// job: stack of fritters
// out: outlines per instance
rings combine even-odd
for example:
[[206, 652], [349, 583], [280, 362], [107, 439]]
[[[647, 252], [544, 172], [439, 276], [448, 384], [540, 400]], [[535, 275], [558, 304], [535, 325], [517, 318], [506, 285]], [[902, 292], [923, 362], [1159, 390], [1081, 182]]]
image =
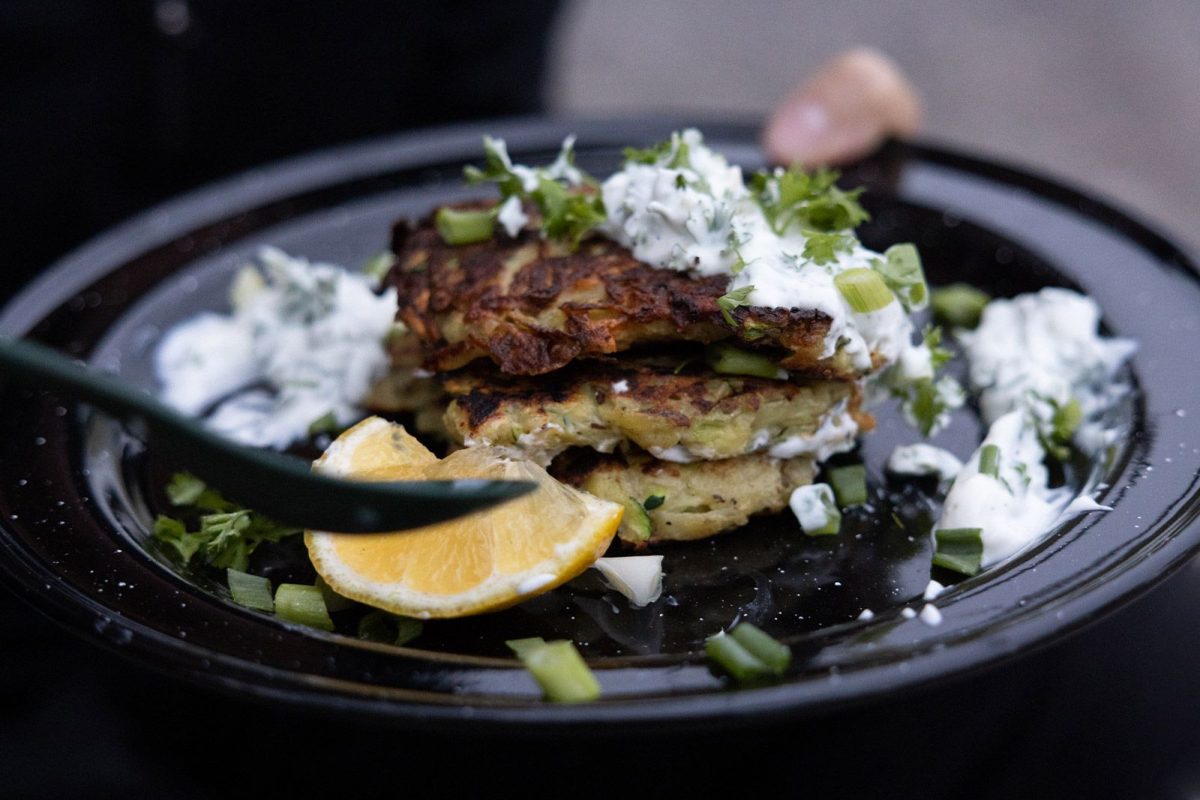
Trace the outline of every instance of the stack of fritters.
[[[398, 223], [392, 236], [396, 262], [386, 280], [399, 291], [399, 319], [407, 330], [393, 341], [394, 374], [378, 387], [372, 400], [378, 409], [417, 411], [419, 424], [429, 431], [433, 407], [442, 410], [443, 433], [457, 445], [491, 444], [516, 448], [549, 468], [560, 479], [627, 506], [620, 537], [634, 543], [701, 538], [743, 525], [751, 514], [782, 510], [794, 488], [812, 482], [816, 452], [848, 445], [856, 431], [873, 423], [860, 408], [859, 376], [843, 353], [821, 358], [830, 320], [818, 312], [752, 307], [734, 309], [728, 321], [717, 302], [727, 292], [727, 276], [703, 277], [641, 264], [624, 247], [600, 238], [588, 238], [574, 252], [528, 228], [515, 239], [501, 234], [481, 244], [449, 246], [429, 219], [414, 227]], [[781, 369], [775, 378], [719, 374], [704, 360], [705, 346], [727, 340], [769, 356]]]

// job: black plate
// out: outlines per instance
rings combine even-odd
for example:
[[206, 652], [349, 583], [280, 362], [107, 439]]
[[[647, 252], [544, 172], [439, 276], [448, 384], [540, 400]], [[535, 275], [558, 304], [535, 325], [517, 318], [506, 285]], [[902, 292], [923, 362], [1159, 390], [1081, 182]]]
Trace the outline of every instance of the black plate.
[[[920, 498], [890, 491], [876, 473], [876, 514], [859, 514], [836, 543], [804, 538], [787, 516], [764, 519], [735, 536], [666, 548], [667, 597], [647, 610], [630, 611], [590, 577], [503, 614], [432, 624], [413, 648], [393, 649], [288, 625], [232, 605], [209, 575], [181, 571], [147, 534], [161, 456], [106, 419], [43, 395], [8, 389], [0, 398], [0, 566], [11, 584], [52, 618], [144, 663], [199, 683], [270, 699], [414, 723], [573, 726], [620, 720], [666, 725], [763, 720], [889, 693], [1005, 659], [1074, 629], [1149, 587], [1200, 547], [1196, 477], [1200, 469], [1200, 444], [1193, 432], [1200, 377], [1192, 351], [1200, 325], [1200, 284], [1193, 264], [1169, 242], [1119, 212], [1074, 190], [1018, 171], [931, 147], [895, 145], [854, 169], [851, 180], [868, 184], [873, 220], [863, 233], [869, 245], [915, 240], [935, 284], [963, 278], [1007, 295], [1051, 284], [1076, 286], [1099, 300], [1110, 331], [1141, 342], [1133, 370], [1141, 391], [1103, 500], [1115, 509], [1065, 526], [1018, 557], [956, 586], [937, 601], [946, 621], [936, 628], [900, 615], [905, 606], [917, 608], [929, 573], [929, 543], [881, 524], [891, 500], [912, 501], [901, 514], [920, 518]], [[478, 158], [484, 131], [504, 136], [521, 160], [545, 160], [567, 131], [579, 133], [579, 162], [599, 174], [615, 166], [621, 146], [654, 141], [676, 126], [663, 122], [526, 122], [455, 128], [330, 151], [244, 175], [164, 205], [104, 235], [61, 261], [0, 315], [0, 332], [30, 335], [152, 388], [148, 357], [162, 328], [202, 307], [220, 308], [231, 273], [261, 244], [354, 266], [386, 245], [389, 222], [466, 193], [458, 180], [463, 162]], [[737, 617], [751, 619], [794, 645], [796, 663], [782, 684], [733, 691], [696, 655], [703, 638]], [[555, 706], [541, 702], [533, 681], [505, 655], [504, 639], [534, 635], [573, 638], [588, 656], [604, 688], [604, 699], [589, 705]], [[745, 166], [761, 161], [749, 126], [707, 126], [708, 141]], [[870, 465], [880, 465], [893, 445], [916, 437], [886, 411], [862, 453]], [[965, 455], [978, 439], [978, 423], [966, 412], [940, 442]], [[867, 606], [877, 614], [869, 623], [854, 619]]]

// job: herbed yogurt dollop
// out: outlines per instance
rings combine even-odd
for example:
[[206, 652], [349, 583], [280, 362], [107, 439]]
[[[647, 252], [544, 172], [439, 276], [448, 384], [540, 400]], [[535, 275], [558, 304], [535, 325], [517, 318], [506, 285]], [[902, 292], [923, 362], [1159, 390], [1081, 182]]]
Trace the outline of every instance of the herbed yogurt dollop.
[[942, 514], [935, 528], [935, 546], [940, 544], [937, 531], [978, 531], [978, 566], [986, 567], [1011, 556], [1050, 530], [1057, 522], [1088, 511], [1105, 510], [1090, 497], [1090, 486], [1081, 495], [1065, 487], [1052, 488], [1045, 462], [1051, 451], [1071, 444], [1095, 460], [1119, 433], [1106, 418], [1132, 388], [1119, 374], [1136, 350], [1135, 341], [1099, 335], [1100, 309], [1091, 298], [1066, 289], [1048, 288], [1038, 292], [989, 302], [975, 331], [958, 334], [968, 361], [971, 387], [978, 395], [983, 420], [990, 426], [984, 441], [959, 473], [944, 502]]
[[201, 313], [167, 331], [154, 356], [164, 402], [185, 413], [197, 416], [212, 408], [205, 422], [213, 429], [242, 444], [283, 449], [317, 429], [346, 427], [364, 416], [360, 404], [374, 382], [386, 373], [389, 361], [384, 342], [393, 330], [397, 303], [394, 288], [377, 295], [370, 277], [335, 266], [292, 257], [277, 248], [264, 247], [258, 253], [260, 268], [248, 265], [235, 279], [232, 291], [233, 314]]

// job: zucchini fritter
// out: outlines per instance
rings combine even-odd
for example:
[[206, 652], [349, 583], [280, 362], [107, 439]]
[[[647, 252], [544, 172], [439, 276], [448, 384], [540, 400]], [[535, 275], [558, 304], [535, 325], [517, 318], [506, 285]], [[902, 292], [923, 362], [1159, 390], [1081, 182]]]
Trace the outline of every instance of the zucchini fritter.
[[[745, 525], [751, 515], [782, 511], [795, 488], [811, 483], [815, 472], [811, 458], [777, 459], [761, 454], [687, 464], [667, 463], [643, 453], [603, 455], [584, 449], [565, 452], [552, 464], [550, 472], [561, 480], [627, 507], [618, 534], [621, 539], [636, 544], [706, 538]], [[651, 497], [662, 497], [661, 504], [647, 510], [645, 500]]]
[[[656, 359], [622, 360], [582, 360], [547, 376], [526, 378], [497, 375], [493, 370], [475, 370], [447, 377], [443, 386], [453, 397], [443, 418], [452, 438], [465, 445], [488, 444], [517, 447], [543, 465], [571, 446], [586, 446], [605, 453], [631, 443], [665, 460], [683, 463], [736, 457], [787, 442], [796, 454], [825, 445], [827, 449], [851, 445], [859, 428], [873, 425], [870, 415], [858, 412], [859, 392], [856, 384], [817, 380], [801, 385], [782, 380], [714, 374], [702, 368], [677, 373], [671, 363]], [[822, 439], [812, 440], [820, 429]]]
[[[449, 246], [442, 239], [429, 218], [413, 229], [399, 222], [392, 236], [397, 259], [386, 281], [397, 288], [400, 301], [398, 317], [423, 344], [428, 369], [438, 372], [455, 370], [479, 358], [490, 358], [505, 374], [540, 375], [559, 369], [575, 359], [616, 353], [644, 343], [688, 341], [706, 343], [735, 338], [752, 347], [767, 345], [784, 349], [781, 367], [819, 377], [849, 379], [860, 376], [843, 350], [821, 358], [831, 319], [817, 311], [744, 306], [732, 310], [733, 327], [725, 321], [717, 302], [727, 292], [727, 276], [704, 277], [650, 266], [635, 260], [627, 249], [605, 239], [589, 238], [574, 252], [527, 229], [514, 240], [500, 234], [480, 244]], [[476, 202], [465, 207], [488, 207]]]

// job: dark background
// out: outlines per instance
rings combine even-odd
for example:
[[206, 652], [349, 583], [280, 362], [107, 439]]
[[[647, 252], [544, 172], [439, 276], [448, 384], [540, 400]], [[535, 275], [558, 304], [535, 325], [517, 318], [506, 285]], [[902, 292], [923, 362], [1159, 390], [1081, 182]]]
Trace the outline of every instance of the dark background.
[[[0, 591], [0, 797], [203, 797], [314, 792], [325, 781], [342, 781], [342, 793], [410, 794], [426, 781], [441, 794], [615, 795], [709, 791], [728, 778], [749, 792], [756, 783], [783, 783], [791, 795], [966, 797], [1200, 797], [1200, 648], [1200, 565], [1192, 564], [1150, 595], [1082, 633], [1011, 664], [882, 703], [769, 728], [648, 739], [634, 729], [598, 731], [599, 739], [556, 740], [447, 736], [373, 728], [211, 694], [154, 674], [60, 631], [5, 591]], [[239, 4], [206, 0], [5, 0], [0, 6], [0, 216], [5, 257], [0, 294], [3, 298], [61, 253], [143, 207], [216, 177], [327, 144], [456, 120], [532, 112], [541, 108], [549, 57], [554, 107], [586, 111], [586, 68], [592, 66], [597, 110], [611, 110], [661, 79], [633, 71], [627, 95], [613, 94], [613, 77], [632, 68], [613, 52], [602, 75], [604, 47], [579, 37], [580, 22], [601, 13], [595, 3], [576, 3], [560, 18], [556, 50], [547, 51], [556, 3], [337, 3], [268, 0]], [[624, 42], [643, 40], [649, 27], [629, 17]], [[650, 4], [644, 18], [653, 21], [673, 4]], [[693, 31], [697, 18], [680, 16], [679, 26]]]

